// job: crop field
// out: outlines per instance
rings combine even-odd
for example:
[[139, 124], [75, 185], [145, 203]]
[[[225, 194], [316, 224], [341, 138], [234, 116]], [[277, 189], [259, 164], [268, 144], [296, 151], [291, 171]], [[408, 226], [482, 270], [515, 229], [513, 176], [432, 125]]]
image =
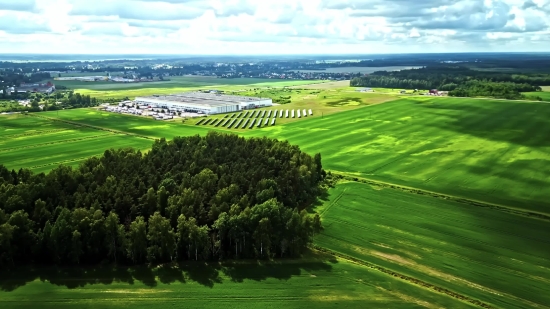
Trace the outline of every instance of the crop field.
[[321, 80], [288, 80], [266, 79], [247, 78], [231, 79], [223, 79], [210, 77], [192, 76], [184, 76], [180, 77], [170, 77], [169, 81], [142, 82], [132, 83], [121, 83], [102, 81], [96, 82], [74, 81], [55, 81], [55, 85], [61, 85], [66, 87], [84, 95], [88, 95], [98, 98], [117, 98], [143, 96], [157, 94], [167, 94], [202, 89], [213, 89], [239, 91], [255, 88], [274, 87], [279, 87], [314, 84], [326, 82]]
[[322, 117], [314, 117], [281, 126], [274, 126], [241, 133], [247, 136], [268, 136], [287, 140], [309, 153], [321, 152], [325, 168], [361, 177], [503, 205], [519, 209], [550, 214], [550, 205], [548, 201], [548, 180], [550, 176], [550, 104], [445, 98], [411, 97], [381, 104], [342, 112]]
[[35, 172], [45, 172], [61, 164], [70, 165], [77, 165], [82, 161], [92, 156], [103, 154], [104, 150], [111, 148], [118, 148], [131, 147], [139, 149], [146, 149], [150, 147], [153, 141], [149, 139], [140, 138], [132, 136], [65, 123], [32, 116], [16, 115], [12, 116], [0, 116], [0, 162], [8, 168], [18, 169], [24, 167], [29, 168]]
[[544, 91], [534, 92], [525, 92], [522, 94], [529, 96], [542, 98], [543, 101], [550, 101], [550, 88], [546, 88], [548, 89]]
[[172, 267], [149, 268], [145, 267], [123, 268], [41, 269], [25, 270], [0, 278], [0, 308], [16, 308], [171, 308], [175, 307], [196, 308], [280, 308], [283, 303], [286, 308], [340, 308], [344, 306], [348, 308], [474, 308], [459, 301], [396, 279], [387, 274], [372, 272], [362, 266], [324, 254], [311, 254], [303, 259], [269, 263], [243, 262], [221, 265], [189, 264]]
[[500, 308], [541, 308], [550, 304], [550, 295], [547, 291], [550, 281], [550, 261], [547, 256], [550, 251], [550, 232], [548, 222], [426, 196], [354, 182], [339, 183], [330, 193], [327, 201], [318, 209], [322, 214], [325, 231], [316, 238], [317, 245], [415, 278]]

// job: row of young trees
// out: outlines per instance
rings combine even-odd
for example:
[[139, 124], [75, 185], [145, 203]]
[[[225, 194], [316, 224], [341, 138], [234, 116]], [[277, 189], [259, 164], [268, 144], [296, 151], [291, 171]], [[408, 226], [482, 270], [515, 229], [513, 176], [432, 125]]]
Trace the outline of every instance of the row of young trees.
[[259, 258], [297, 256], [311, 243], [312, 237], [322, 229], [319, 216], [309, 214], [306, 210], [322, 191], [325, 176], [319, 153], [313, 157], [300, 151], [299, 147], [272, 139], [246, 139], [232, 135], [210, 133], [204, 137], [197, 136], [176, 138], [172, 141], [158, 140], [146, 155], [132, 149], [106, 150], [103, 156], [90, 158], [75, 169], [63, 165], [47, 173], [34, 174], [28, 169], [9, 170], [0, 165], [0, 266], [5, 267], [28, 263], [55, 263], [59, 264], [98, 263], [105, 260], [122, 263], [164, 262], [184, 259]]
[[491, 72], [485, 72], [473, 70], [463, 67], [438, 66], [390, 72], [385, 71], [375, 72], [369, 75], [350, 80], [350, 86], [363, 87], [399, 88], [408, 89], [437, 89], [443, 91], [450, 91], [449, 96], [489, 96], [514, 99], [522, 98], [521, 92], [541, 91], [541, 86], [550, 85], [550, 74], [526, 74]]

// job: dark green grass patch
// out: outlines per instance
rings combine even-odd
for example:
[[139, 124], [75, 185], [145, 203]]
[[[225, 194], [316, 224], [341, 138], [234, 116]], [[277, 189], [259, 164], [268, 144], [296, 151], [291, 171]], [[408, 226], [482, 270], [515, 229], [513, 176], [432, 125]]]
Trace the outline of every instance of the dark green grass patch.
[[268, 136], [288, 140], [309, 153], [321, 152], [325, 168], [367, 178], [453, 195], [549, 214], [548, 189], [550, 172], [550, 104], [486, 100], [442, 98], [413, 98], [399, 100], [320, 117], [309, 117], [293, 123], [273, 126], [244, 133], [248, 136]]
[[375, 264], [501, 308], [536, 308], [550, 303], [550, 294], [545, 292], [550, 282], [550, 261], [547, 256], [550, 251], [550, 233], [547, 222], [470, 206], [425, 196], [406, 193], [398, 190], [376, 188], [365, 184], [351, 182], [339, 184], [329, 192], [329, 199], [317, 210], [322, 213], [325, 231], [315, 239], [317, 245]]

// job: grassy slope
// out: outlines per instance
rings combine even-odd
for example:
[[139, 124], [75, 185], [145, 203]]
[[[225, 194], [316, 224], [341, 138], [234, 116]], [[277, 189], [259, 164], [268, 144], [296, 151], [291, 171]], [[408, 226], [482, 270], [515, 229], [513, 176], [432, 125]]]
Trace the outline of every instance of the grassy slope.
[[36, 271], [22, 270], [12, 277], [0, 279], [0, 307], [5, 308], [105, 308], [171, 308], [175, 307], [196, 308], [279, 308], [284, 304], [284, 308], [340, 308], [344, 306], [348, 308], [471, 308], [466, 304], [398, 280], [382, 273], [372, 272], [361, 266], [325, 255], [317, 255], [298, 260], [292, 260], [260, 265], [254, 262], [224, 265], [187, 264], [180, 268], [118, 268], [48, 269]]
[[550, 295], [545, 292], [550, 282], [550, 261], [547, 256], [550, 251], [550, 232], [546, 222], [498, 212], [488, 209], [469, 206], [421, 195], [414, 195], [397, 190], [376, 188], [360, 183], [342, 183], [330, 191], [330, 195], [324, 206], [318, 209], [323, 215], [325, 230], [315, 241], [319, 245], [355, 257], [431, 283], [502, 308], [534, 308], [538, 305], [550, 304]]
[[547, 194], [549, 176], [550, 142], [547, 137], [550, 132], [550, 105], [537, 103], [522, 103], [501, 101], [442, 98], [404, 99], [370, 107], [357, 109], [319, 118], [304, 120], [286, 125], [244, 132], [246, 136], [269, 136], [288, 140], [309, 153], [321, 152], [325, 168], [372, 179], [386, 181], [418, 188], [526, 209], [550, 213]]

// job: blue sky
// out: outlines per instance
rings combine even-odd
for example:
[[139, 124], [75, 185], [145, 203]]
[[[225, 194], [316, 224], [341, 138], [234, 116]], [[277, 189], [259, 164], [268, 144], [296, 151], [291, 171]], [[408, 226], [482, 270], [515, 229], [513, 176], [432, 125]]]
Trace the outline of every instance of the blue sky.
[[196, 54], [244, 54], [379, 53], [513, 51], [550, 51], [550, 0], [305, 0], [31, 0], [0, 0], [0, 53], [53, 53]]

